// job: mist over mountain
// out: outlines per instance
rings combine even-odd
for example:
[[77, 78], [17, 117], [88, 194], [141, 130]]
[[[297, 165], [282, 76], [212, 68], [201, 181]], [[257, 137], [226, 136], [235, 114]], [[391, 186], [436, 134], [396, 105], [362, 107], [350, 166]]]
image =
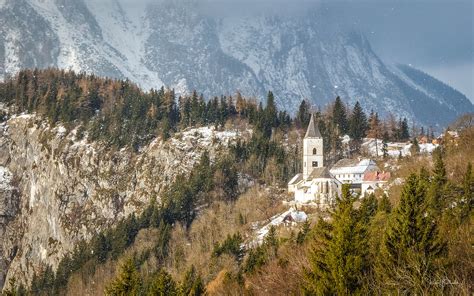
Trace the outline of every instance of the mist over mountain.
[[253, 13], [245, 13], [246, 4], [241, 1], [231, 4], [227, 1], [144, 1], [106, 0], [97, 1], [89, 0], [5, 0], [0, 2], [0, 80], [12, 75], [22, 68], [44, 67], [57, 67], [134, 81], [146, 89], [166, 86], [175, 89], [177, 93], [188, 93], [196, 89], [207, 97], [238, 92], [262, 99], [268, 90], [274, 91], [279, 106], [291, 112], [295, 111], [302, 99], [308, 99], [315, 106], [324, 106], [338, 96], [351, 105], [359, 100], [366, 110], [375, 109], [383, 115], [391, 113], [407, 118], [423, 125], [444, 126], [461, 114], [474, 111], [472, 103], [463, 94], [426, 74], [406, 65], [396, 66], [388, 65], [374, 52], [368, 38], [361, 32], [349, 29], [342, 20], [340, 26], [334, 17], [325, 17], [325, 7], [317, 1], [299, 1], [290, 7], [281, 2], [271, 4], [267, 1], [258, 1], [253, 4]]

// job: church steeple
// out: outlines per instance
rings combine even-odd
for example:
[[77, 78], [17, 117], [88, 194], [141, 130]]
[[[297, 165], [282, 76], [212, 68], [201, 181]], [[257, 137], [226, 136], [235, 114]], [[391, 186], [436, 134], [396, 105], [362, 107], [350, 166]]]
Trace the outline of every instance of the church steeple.
[[324, 150], [323, 140], [314, 116], [315, 115], [311, 114], [311, 118], [303, 141], [303, 178], [306, 179], [309, 177], [314, 169], [324, 167], [324, 157], [323, 148]]
[[305, 136], [305, 138], [321, 138], [321, 134], [318, 127], [318, 124], [315, 122], [313, 113], [311, 113], [311, 117]]

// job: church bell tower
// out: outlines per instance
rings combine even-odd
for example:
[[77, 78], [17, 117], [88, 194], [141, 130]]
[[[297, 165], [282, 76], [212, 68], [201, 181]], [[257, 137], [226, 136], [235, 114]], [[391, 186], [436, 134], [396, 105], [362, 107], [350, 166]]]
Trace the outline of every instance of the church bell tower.
[[323, 140], [317, 124], [315, 121], [313, 113], [311, 117], [303, 142], [303, 178], [306, 179], [311, 175], [313, 169], [318, 168], [324, 167]]

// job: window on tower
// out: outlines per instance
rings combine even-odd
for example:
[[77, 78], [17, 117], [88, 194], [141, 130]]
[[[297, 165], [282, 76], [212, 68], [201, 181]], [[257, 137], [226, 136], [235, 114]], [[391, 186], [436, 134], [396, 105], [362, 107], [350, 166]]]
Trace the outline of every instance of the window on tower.
[[312, 167], [318, 167], [318, 162], [317, 161], [313, 161], [312, 163]]
[[313, 148], [313, 155], [316, 155], [317, 153], [317, 152], [316, 148]]

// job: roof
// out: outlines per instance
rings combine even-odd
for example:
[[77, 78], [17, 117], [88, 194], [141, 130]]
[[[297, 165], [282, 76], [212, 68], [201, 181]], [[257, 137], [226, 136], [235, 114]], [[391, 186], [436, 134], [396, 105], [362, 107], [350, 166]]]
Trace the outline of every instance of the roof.
[[308, 179], [328, 178], [333, 178], [333, 177], [327, 168], [328, 167], [321, 167], [317, 168], [314, 168], [310, 175], [309, 175]]
[[355, 159], [341, 159], [332, 167], [330, 171], [333, 175], [340, 174], [361, 174], [366, 172], [369, 168], [372, 170], [377, 169], [376, 164], [373, 160], [369, 159], [361, 159], [363, 160]]
[[321, 134], [319, 130], [318, 126], [314, 119], [314, 115], [312, 114], [311, 113], [311, 118], [308, 126], [307, 131], [305, 135], [305, 138], [321, 138]]
[[302, 179], [303, 175], [302, 174], [298, 174], [294, 176], [288, 183], [288, 185], [293, 185], [301, 181], [303, 178]]
[[391, 175], [390, 172], [384, 172], [375, 171], [371, 172], [366, 172], [364, 175], [363, 181], [388, 181]]

